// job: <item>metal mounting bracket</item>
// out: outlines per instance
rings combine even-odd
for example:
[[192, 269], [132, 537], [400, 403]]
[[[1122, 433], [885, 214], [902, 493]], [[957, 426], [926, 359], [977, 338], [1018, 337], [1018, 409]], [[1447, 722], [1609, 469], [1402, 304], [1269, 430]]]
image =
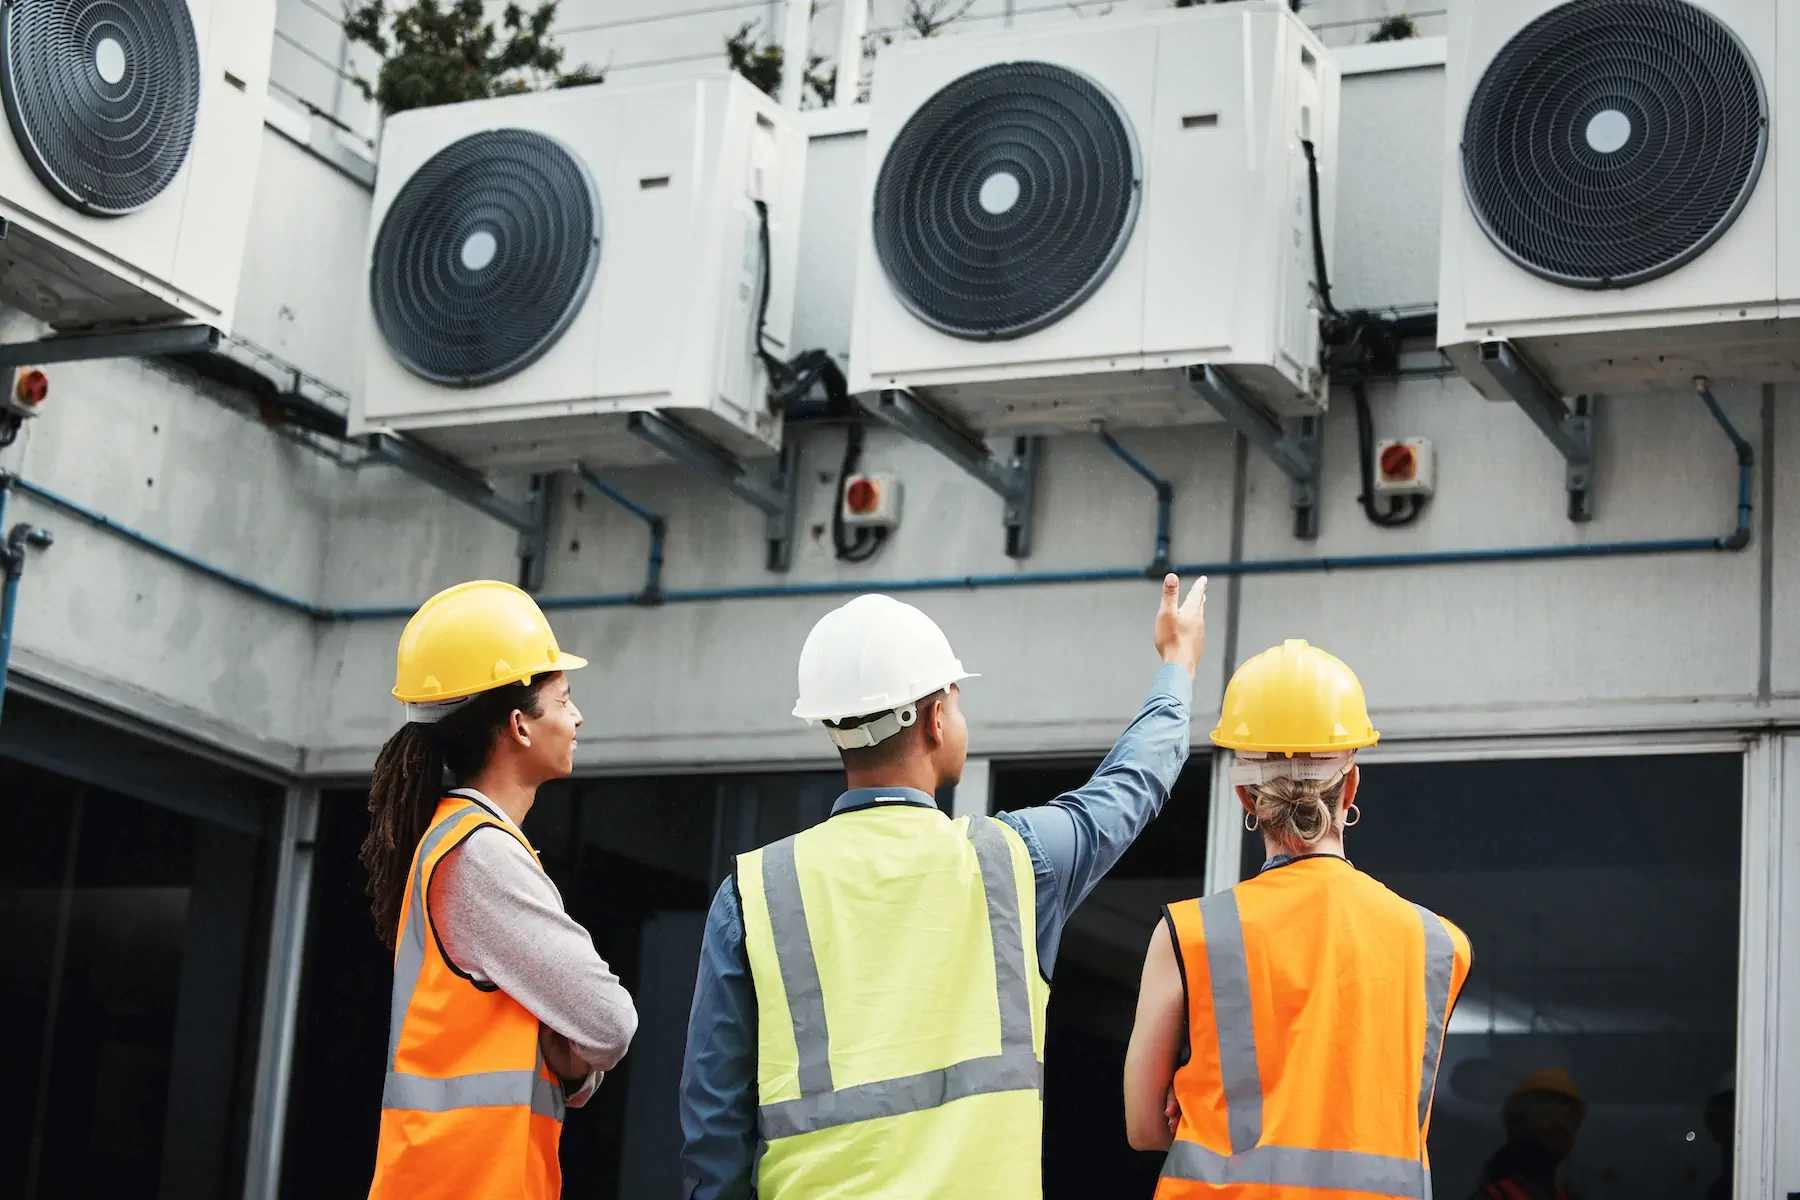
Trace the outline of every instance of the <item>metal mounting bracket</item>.
[[62, 334], [26, 342], [0, 344], [0, 369], [8, 370], [28, 366], [36, 367], [59, 363], [156, 356], [207, 351], [218, 347], [221, 336], [218, 329], [199, 325], [172, 325], [91, 333]]
[[1007, 556], [1018, 559], [1029, 557], [1031, 550], [1036, 477], [1043, 452], [1043, 438], [1034, 436], [1015, 437], [1011, 457], [1002, 460], [979, 438], [965, 432], [910, 392], [888, 389], [877, 394], [873, 407], [878, 416], [952, 461], [1002, 498]]
[[1284, 423], [1257, 402], [1244, 394], [1221, 370], [1203, 364], [1187, 370], [1191, 387], [1231, 426], [1269, 458], [1290, 479], [1291, 503], [1294, 513], [1294, 537], [1307, 540], [1317, 539], [1319, 527], [1322, 422], [1318, 416], [1300, 417]]
[[552, 478], [547, 475], [538, 474], [530, 476], [528, 496], [526, 502], [531, 528], [519, 532], [517, 551], [520, 567], [520, 588], [534, 594], [543, 588], [547, 574], [549, 540], [550, 506]]
[[408, 438], [388, 432], [376, 432], [363, 440], [371, 460], [392, 466], [468, 505], [519, 533], [522, 539], [544, 537], [546, 492], [540, 487], [524, 502], [510, 500], [496, 493], [483, 477], [468, 467], [435, 453]]
[[1596, 412], [1592, 396], [1579, 395], [1568, 405], [1536, 372], [1509, 341], [1494, 340], [1480, 343], [1476, 356], [1481, 370], [1496, 387], [1523, 410], [1566, 461], [1565, 481], [1568, 519], [1574, 522], [1589, 522], [1594, 514]]
[[791, 566], [796, 516], [799, 443], [795, 438], [785, 437], [774, 475], [767, 481], [756, 476], [750, 468], [727, 450], [652, 411], [631, 412], [628, 424], [630, 431], [666, 455], [713, 480], [765, 515], [767, 548], [765, 563], [769, 571], [784, 572]]

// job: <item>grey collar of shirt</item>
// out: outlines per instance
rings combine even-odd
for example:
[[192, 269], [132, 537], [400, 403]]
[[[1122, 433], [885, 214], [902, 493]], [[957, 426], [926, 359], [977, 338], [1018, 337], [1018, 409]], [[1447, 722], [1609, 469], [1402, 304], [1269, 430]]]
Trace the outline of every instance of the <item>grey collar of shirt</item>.
[[936, 809], [937, 805], [932, 795], [921, 790], [908, 788], [864, 788], [847, 790], [833, 804], [831, 815], [835, 816], [844, 813], [874, 807], [892, 805], [904, 805]]

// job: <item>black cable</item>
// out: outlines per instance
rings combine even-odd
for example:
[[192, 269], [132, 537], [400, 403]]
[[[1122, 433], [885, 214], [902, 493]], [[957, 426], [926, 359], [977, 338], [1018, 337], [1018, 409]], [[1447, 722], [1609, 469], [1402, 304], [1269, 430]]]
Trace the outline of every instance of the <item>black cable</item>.
[[1361, 380], [1350, 384], [1356, 412], [1361, 490], [1359, 502], [1368, 520], [1380, 527], [1395, 528], [1413, 524], [1423, 512], [1426, 497], [1417, 494], [1388, 498], [1385, 512], [1377, 507], [1375, 492], [1375, 439], [1372, 415], [1365, 387]]
[[787, 364], [769, 351], [766, 340], [766, 322], [772, 287], [772, 256], [770, 226], [767, 203], [758, 198], [753, 202], [759, 218], [759, 241], [761, 266], [760, 292], [755, 335], [757, 353], [769, 374], [770, 392], [778, 392], [787, 388], [789, 372]]
[[1312, 233], [1315, 273], [1315, 284], [1322, 309], [1328, 315], [1334, 318], [1340, 315], [1332, 300], [1323, 239], [1320, 199], [1320, 178], [1315, 146], [1310, 140], [1302, 140], [1302, 145], [1308, 165]]

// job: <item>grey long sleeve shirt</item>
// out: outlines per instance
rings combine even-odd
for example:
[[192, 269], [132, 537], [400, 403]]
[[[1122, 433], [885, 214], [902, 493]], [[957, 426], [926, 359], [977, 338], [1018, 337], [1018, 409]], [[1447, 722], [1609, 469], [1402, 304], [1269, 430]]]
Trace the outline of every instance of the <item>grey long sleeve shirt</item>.
[[[592, 1071], [568, 1102], [578, 1108], [595, 1092], [602, 1074], [621, 1061], [637, 1028], [637, 1015], [630, 995], [596, 950], [588, 932], [566, 914], [558, 890], [516, 837], [499, 830], [481, 829], [441, 861], [431, 881], [430, 911], [445, 953], [455, 967], [479, 982], [492, 984], [517, 1001], [550, 1030], [564, 1038]], [[452, 793], [478, 803], [509, 826], [516, 828], [498, 806], [471, 788]]]

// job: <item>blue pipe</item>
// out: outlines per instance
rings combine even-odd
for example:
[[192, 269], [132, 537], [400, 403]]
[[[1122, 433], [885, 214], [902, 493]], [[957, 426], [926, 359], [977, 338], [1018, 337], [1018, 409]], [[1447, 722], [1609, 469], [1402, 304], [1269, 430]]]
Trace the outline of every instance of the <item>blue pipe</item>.
[[1156, 495], [1157, 509], [1155, 551], [1152, 562], [1143, 574], [1152, 577], [1159, 577], [1167, 572], [1169, 567], [1170, 533], [1173, 493], [1173, 485], [1155, 473], [1104, 429], [1100, 428], [1097, 432], [1101, 441], [1128, 466], [1152, 485]]
[[[1171, 568], [1180, 574], [1224, 577], [1530, 561], [1543, 561], [1740, 551], [1750, 543], [1754, 452], [1707, 390], [1700, 395], [1736, 450], [1739, 465], [1736, 527], [1724, 536], [1424, 552], [1267, 559], [1254, 561], [1179, 564]], [[877, 592], [896, 593], [987, 588], [1141, 581], [1145, 573], [1141, 568], [1127, 567], [1049, 572], [943, 576], [879, 581], [849, 580], [666, 590], [659, 592], [658, 603], [706, 603], [761, 599], [821, 597]], [[322, 621], [404, 620], [413, 614], [413, 607], [325, 608], [284, 596], [189, 556], [33, 483], [0, 474], [25, 492], [141, 546], [235, 588]], [[538, 602], [545, 610], [573, 610], [643, 605], [643, 592], [541, 597]]]
[[650, 539], [646, 583], [636, 602], [653, 606], [662, 602], [661, 576], [664, 560], [664, 545], [667, 525], [664, 518], [644, 507], [607, 483], [586, 467], [580, 467], [577, 472], [588, 485], [646, 523], [650, 532]]
[[1739, 466], [1738, 511], [1738, 525], [1727, 540], [1735, 540], [1727, 549], [1742, 549], [1750, 540], [1751, 501], [1754, 452], [1750, 444], [1734, 426], [1713, 394], [1705, 377], [1699, 377], [1694, 381], [1697, 393], [1734, 446]]
[[228, 586], [290, 611], [317, 619], [331, 619], [335, 614], [331, 611], [274, 590], [213, 565], [150, 536], [115, 521], [100, 512], [17, 476], [10, 476], [12, 484], [22, 492], [66, 513], [114, 534], [151, 552]]

